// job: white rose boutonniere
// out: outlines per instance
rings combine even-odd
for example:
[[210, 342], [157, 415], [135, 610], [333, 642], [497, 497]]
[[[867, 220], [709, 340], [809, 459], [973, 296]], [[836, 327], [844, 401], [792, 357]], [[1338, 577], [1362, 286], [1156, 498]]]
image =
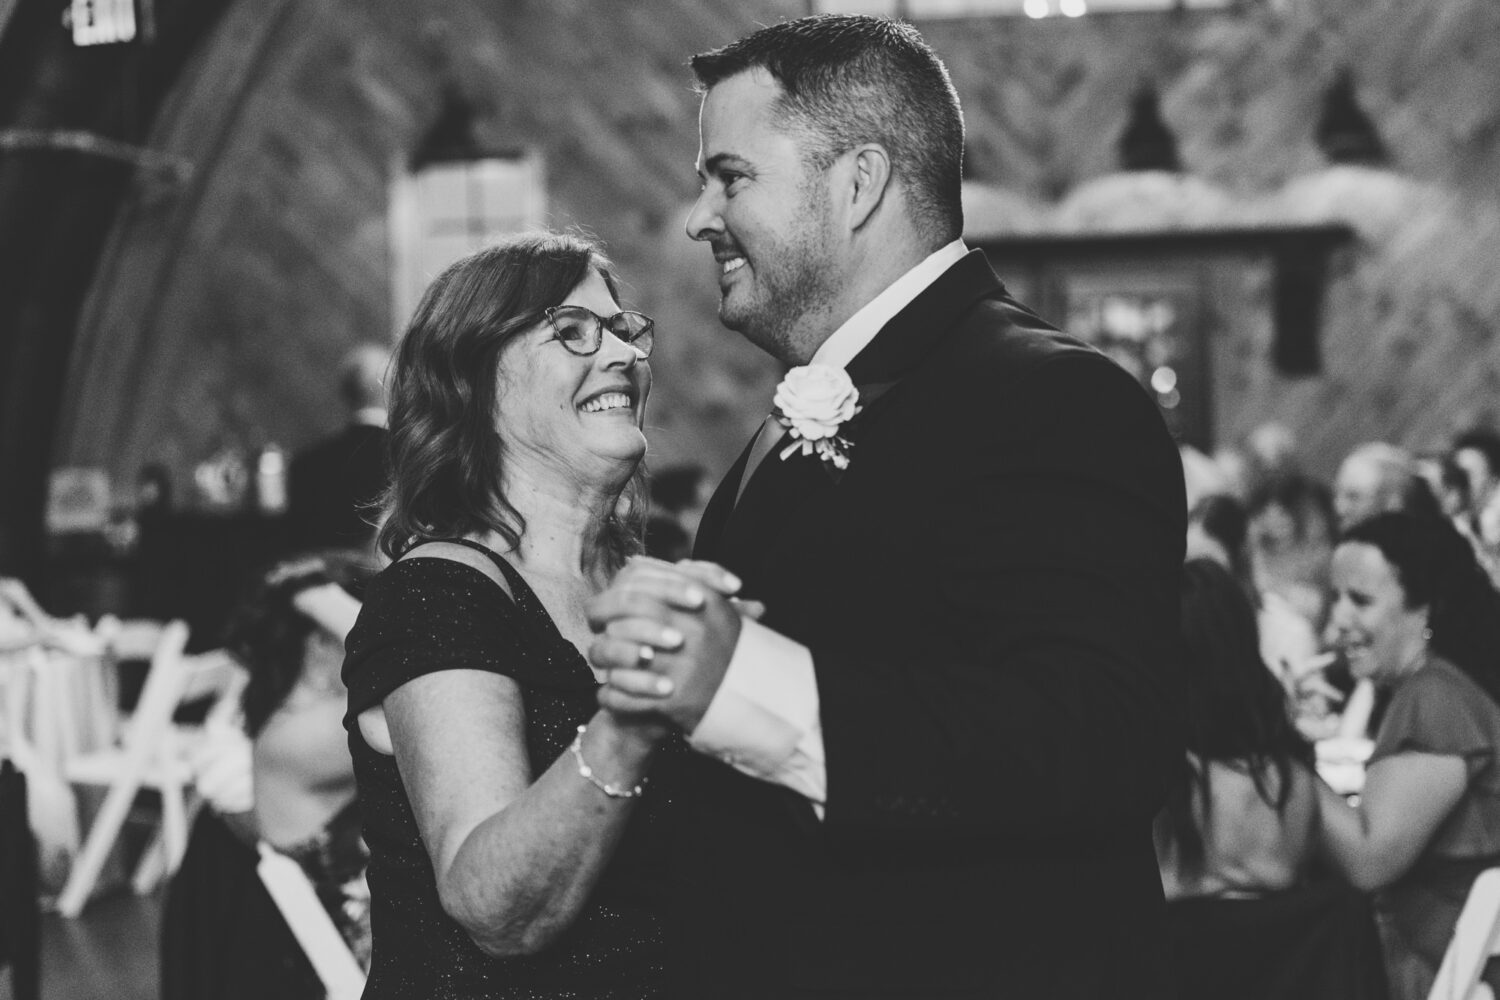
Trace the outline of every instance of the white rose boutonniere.
[[775, 417], [787, 430], [792, 442], [779, 452], [783, 461], [799, 451], [802, 455], [817, 454], [820, 459], [840, 471], [847, 468], [853, 443], [840, 434], [844, 424], [860, 412], [859, 393], [843, 368], [812, 364], [793, 368], [777, 387], [773, 400]]

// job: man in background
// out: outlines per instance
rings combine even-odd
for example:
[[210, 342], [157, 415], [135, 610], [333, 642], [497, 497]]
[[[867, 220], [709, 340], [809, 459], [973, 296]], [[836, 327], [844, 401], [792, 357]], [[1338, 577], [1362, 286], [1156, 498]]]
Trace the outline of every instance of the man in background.
[[288, 482], [288, 512], [295, 546], [300, 549], [369, 548], [374, 538], [373, 512], [369, 509], [387, 485], [384, 375], [389, 359], [389, 348], [377, 343], [362, 343], [345, 355], [338, 390], [349, 415], [344, 429], [296, 453], [291, 464]]

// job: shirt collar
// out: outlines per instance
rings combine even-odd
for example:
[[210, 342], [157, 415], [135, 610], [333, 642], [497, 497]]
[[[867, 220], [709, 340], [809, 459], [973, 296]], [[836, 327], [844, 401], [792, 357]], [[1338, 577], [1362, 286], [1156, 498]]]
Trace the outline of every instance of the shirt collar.
[[895, 281], [854, 314], [820, 345], [810, 363], [844, 368], [870, 343], [883, 327], [947, 270], [964, 257], [968, 249], [960, 238], [948, 244], [927, 257]]

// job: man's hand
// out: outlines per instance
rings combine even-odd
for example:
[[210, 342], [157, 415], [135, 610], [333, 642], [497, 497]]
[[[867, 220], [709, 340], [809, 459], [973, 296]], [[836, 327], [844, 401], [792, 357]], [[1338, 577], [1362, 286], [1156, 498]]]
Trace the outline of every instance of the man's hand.
[[738, 641], [741, 625], [741, 607], [733, 598], [740, 584], [733, 575], [712, 564], [688, 562], [671, 564], [649, 559], [632, 559], [608, 588], [589, 603], [589, 622], [598, 634], [589, 652], [592, 663], [607, 674], [598, 697], [602, 707], [625, 714], [655, 713], [666, 717], [688, 734], [696, 728], [718, 690]]

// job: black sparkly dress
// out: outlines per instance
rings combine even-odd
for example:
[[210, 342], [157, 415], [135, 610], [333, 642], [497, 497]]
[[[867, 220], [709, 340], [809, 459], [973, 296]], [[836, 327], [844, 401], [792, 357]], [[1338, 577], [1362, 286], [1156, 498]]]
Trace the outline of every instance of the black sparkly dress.
[[582, 655], [558, 630], [530, 587], [498, 554], [466, 542], [490, 556], [509, 583], [514, 601], [475, 568], [442, 558], [412, 558], [392, 564], [371, 583], [356, 626], [348, 637], [344, 676], [351, 698], [346, 720], [368, 846], [373, 954], [365, 1000], [643, 1000], [663, 993], [663, 911], [666, 873], [666, 825], [675, 760], [685, 751], [681, 743], [667, 746], [655, 760], [648, 789], [629, 821], [613, 857], [578, 919], [542, 953], [502, 960], [485, 955], [441, 907], [433, 870], [394, 758], [369, 747], [354, 720], [414, 677], [445, 669], [481, 669], [509, 676], [522, 688], [526, 716], [526, 745], [533, 775], [539, 775], [568, 750], [578, 727], [596, 713], [597, 682]]

